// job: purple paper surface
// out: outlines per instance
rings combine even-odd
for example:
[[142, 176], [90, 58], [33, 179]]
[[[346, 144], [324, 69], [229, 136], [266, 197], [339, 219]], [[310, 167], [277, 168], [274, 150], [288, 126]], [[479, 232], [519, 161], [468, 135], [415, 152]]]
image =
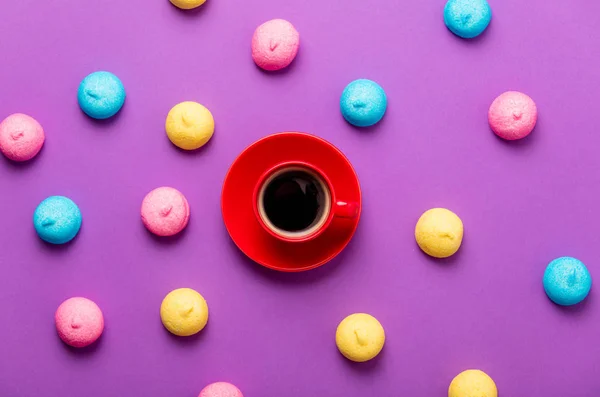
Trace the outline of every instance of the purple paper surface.
[[[600, 280], [599, 235], [600, 147], [600, 3], [592, 1], [490, 0], [494, 19], [481, 38], [465, 42], [451, 34], [443, 24], [443, 1], [353, 0], [210, 0], [198, 10], [184, 13], [165, 0], [39, 1], [4, 1], [0, 7], [0, 119], [19, 111], [35, 117], [46, 130], [46, 144], [37, 159], [23, 166], [0, 158], [0, 242], [0, 396], [195, 397], [208, 382], [230, 381], [250, 397], [445, 396], [451, 379], [466, 368], [481, 368], [496, 380], [501, 397], [597, 397], [600, 392], [600, 302], [596, 284], [586, 302], [568, 310], [552, 304], [543, 292], [542, 277], [546, 264], [558, 256], [575, 256], [586, 264], [596, 281]], [[339, 257], [320, 269], [300, 274], [281, 274], [261, 268], [243, 256], [229, 239], [220, 214], [220, 189], [228, 167], [243, 148], [263, 136], [280, 131], [306, 131], [328, 139], [348, 156], [359, 176], [363, 192], [363, 215], [355, 238]], [[295, 62], [285, 72], [266, 74], [255, 66], [250, 55], [250, 40], [256, 26], [272, 18], [288, 18], [301, 33], [301, 49]], [[106, 329], [98, 344], [81, 352], [64, 346], [55, 332], [53, 315], [60, 302], [75, 295], [93, 299], [104, 312]], [[167, 185], [183, 191], [193, 212], [187, 230], [177, 239], [156, 239], [143, 228], [139, 213], [142, 198], [153, 188]], [[465, 237], [458, 255], [443, 261], [427, 258], [414, 243], [414, 225], [423, 211], [439, 205], [455, 211], [465, 223]], [[524, 91], [538, 103], [539, 123], [530, 137], [518, 143], [497, 139], [487, 125], [487, 110], [494, 97], [507, 90]], [[333, 339], [338, 322], [353, 312], [369, 312], [384, 324], [387, 340], [381, 356], [367, 364], [354, 364], [340, 356]], [[216, 119], [216, 132], [210, 144], [194, 153], [183, 153], [168, 142], [164, 130], [165, 115], [175, 103], [196, 100], [209, 108]], [[54, 248], [36, 237], [31, 218], [36, 205], [49, 195], [65, 195], [77, 202], [84, 216], [81, 232], [72, 244]], [[172, 337], [160, 323], [159, 306], [165, 294], [178, 287], [193, 287], [207, 299], [211, 313], [208, 326], [198, 337]], [[125, 106], [115, 119], [98, 123], [83, 115], [76, 102], [77, 85], [89, 72], [107, 69], [121, 78], [128, 92]], [[370, 78], [385, 87], [389, 101], [387, 114], [378, 126], [364, 130], [349, 126], [339, 112], [339, 98], [345, 85], [357, 78]]]

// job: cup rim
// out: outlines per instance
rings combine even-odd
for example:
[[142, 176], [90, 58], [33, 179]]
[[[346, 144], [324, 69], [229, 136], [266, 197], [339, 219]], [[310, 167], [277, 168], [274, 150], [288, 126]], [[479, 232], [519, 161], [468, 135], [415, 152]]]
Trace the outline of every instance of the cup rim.
[[[253, 208], [255, 216], [262, 228], [272, 236], [281, 241], [288, 242], [304, 242], [314, 239], [324, 232], [331, 223], [334, 216], [334, 208], [336, 201], [333, 186], [329, 178], [323, 173], [321, 169], [309, 163], [302, 161], [287, 161], [278, 164], [270, 168], [260, 176], [256, 183], [253, 194]], [[286, 236], [277, 233], [266, 224], [261, 215], [259, 208], [259, 199], [260, 193], [265, 183], [273, 174], [282, 169], [295, 167], [306, 169], [315, 174], [323, 181], [330, 197], [330, 206], [329, 211], [324, 221], [321, 226], [309, 234], [297, 237]]]

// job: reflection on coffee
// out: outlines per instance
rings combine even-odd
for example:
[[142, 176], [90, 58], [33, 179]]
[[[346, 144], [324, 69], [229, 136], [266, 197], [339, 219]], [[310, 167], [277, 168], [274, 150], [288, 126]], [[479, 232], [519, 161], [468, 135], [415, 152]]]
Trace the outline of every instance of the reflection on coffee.
[[292, 170], [283, 172], [267, 182], [262, 199], [262, 206], [266, 216], [273, 226], [287, 232], [301, 232], [311, 228], [317, 224], [323, 216], [324, 210], [324, 202], [326, 198], [322, 183], [309, 173], [301, 170]]

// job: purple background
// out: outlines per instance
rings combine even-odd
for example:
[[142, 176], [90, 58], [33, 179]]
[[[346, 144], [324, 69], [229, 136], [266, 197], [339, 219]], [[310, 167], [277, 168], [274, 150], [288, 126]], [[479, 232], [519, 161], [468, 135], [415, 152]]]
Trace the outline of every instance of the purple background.
[[[35, 116], [45, 128], [47, 140], [40, 156], [26, 166], [0, 159], [0, 207], [2, 211], [0, 266], [0, 395], [14, 397], [53, 396], [119, 397], [123, 396], [194, 397], [209, 382], [224, 380], [237, 384], [247, 397], [445, 396], [450, 379], [466, 368], [481, 368], [494, 378], [502, 396], [596, 397], [600, 390], [600, 299], [595, 288], [585, 303], [573, 309], [558, 308], [546, 298], [541, 283], [546, 263], [564, 254], [580, 258], [599, 280], [598, 235], [600, 54], [600, 3], [592, 1], [490, 0], [494, 16], [487, 33], [473, 42], [453, 37], [442, 22], [443, 1], [351, 0], [210, 0], [198, 11], [181, 12], [164, 0], [40, 1], [3, 1], [0, 7], [0, 118], [19, 111]], [[263, 269], [245, 258], [230, 241], [220, 216], [220, 188], [229, 165], [244, 147], [267, 134], [289, 130], [312, 132], [332, 142], [351, 159], [363, 187], [364, 211], [355, 239], [337, 259], [320, 269], [302, 274], [281, 274]], [[267, 75], [255, 67], [250, 56], [250, 38], [258, 24], [276, 17], [289, 19], [301, 33], [301, 52], [287, 72]], [[85, 296], [100, 304], [107, 324], [99, 344], [84, 351], [73, 351], [61, 343], [54, 330], [53, 315], [60, 302], [71, 296]], [[190, 202], [193, 217], [181, 237], [164, 241], [146, 233], [139, 216], [140, 201], [148, 191], [164, 184], [180, 189]], [[465, 223], [465, 240], [459, 253], [447, 261], [432, 260], [420, 252], [413, 239], [414, 224], [422, 212], [436, 205], [451, 208]], [[497, 139], [487, 125], [487, 109], [492, 100], [505, 90], [521, 90], [534, 98], [540, 111], [537, 128], [527, 140], [509, 143]], [[341, 357], [334, 344], [335, 327], [344, 316], [361, 311], [371, 313], [383, 323], [388, 338], [381, 356], [368, 364], [353, 364]], [[167, 141], [163, 123], [170, 107], [183, 100], [196, 100], [212, 110], [217, 126], [212, 142], [195, 153], [182, 153]], [[58, 194], [69, 196], [80, 206], [85, 220], [79, 237], [69, 246], [51, 247], [35, 237], [31, 215], [41, 199]], [[199, 290], [210, 304], [210, 324], [197, 338], [174, 338], [163, 329], [158, 314], [161, 300], [171, 289], [187, 286]], [[128, 95], [123, 111], [113, 120], [98, 123], [84, 116], [76, 104], [76, 90], [81, 79], [94, 70], [109, 70], [123, 79]], [[372, 78], [386, 89], [390, 105], [382, 123], [368, 131], [352, 128], [341, 119], [338, 100], [345, 85], [356, 78]]]

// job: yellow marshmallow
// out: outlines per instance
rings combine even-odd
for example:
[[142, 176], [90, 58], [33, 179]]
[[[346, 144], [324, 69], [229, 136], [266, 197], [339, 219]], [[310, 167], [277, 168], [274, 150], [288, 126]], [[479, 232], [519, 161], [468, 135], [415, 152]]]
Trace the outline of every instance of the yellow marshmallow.
[[211, 113], [207, 108], [196, 102], [186, 101], [188, 102], [182, 102], [174, 106], [169, 112], [166, 119], [165, 127], [167, 135], [171, 142], [176, 146], [185, 150], [194, 150], [199, 148], [208, 142], [211, 138], [214, 132], [214, 119]]
[[203, 4], [204, 4], [206, 0], [170, 0], [172, 4], [181, 9], [192, 9], [198, 7]]
[[497, 388], [493, 380], [485, 372], [478, 370], [466, 370], [455, 377], [450, 384], [448, 392], [448, 397], [497, 397], [498, 393]]
[[456, 214], [449, 210], [442, 208], [434, 208], [425, 212], [418, 221], [415, 230], [415, 238], [420, 248], [428, 255], [438, 258], [443, 258], [448, 257], [456, 253], [461, 244], [463, 236], [463, 224], [460, 218]]
[[384, 329], [378, 320], [369, 314], [361, 313], [355, 313], [347, 317], [338, 325], [336, 333], [336, 343], [339, 350], [347, 359], [357, 362], [365, 362], [377, 356], [384, 346], [385, 338]]
[[196, 334], [204, 328], [208, 320], [208, 307], [206, 301], [199, 293], [192, 289], [186, 288], [181, 288], [172, 291], [165, 297], [161, 305], [160, 314], [163, 325], [172, 333], [178, 336], [190, 336]]

